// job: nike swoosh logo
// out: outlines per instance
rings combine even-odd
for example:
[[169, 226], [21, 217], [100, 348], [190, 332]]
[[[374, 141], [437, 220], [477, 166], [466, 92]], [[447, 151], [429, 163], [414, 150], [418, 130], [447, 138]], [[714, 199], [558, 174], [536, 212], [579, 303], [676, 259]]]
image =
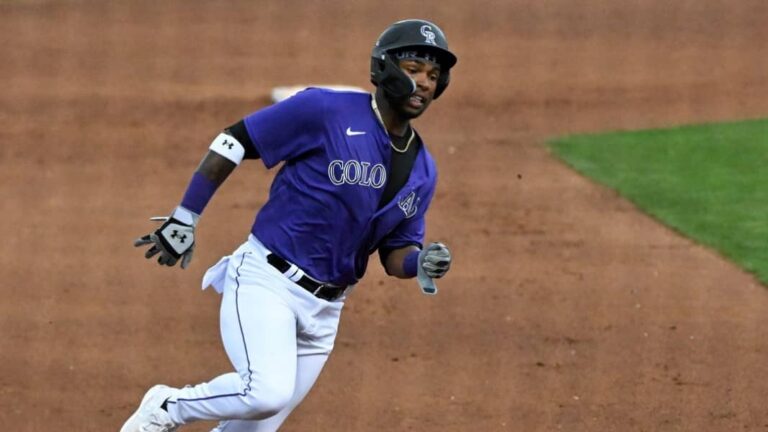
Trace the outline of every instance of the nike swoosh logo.
[[350, 126], [346, 130], [346, 135], [349, 136], [354, 136], [363, 135], [367, 133], [364, 131], [352, 131]]

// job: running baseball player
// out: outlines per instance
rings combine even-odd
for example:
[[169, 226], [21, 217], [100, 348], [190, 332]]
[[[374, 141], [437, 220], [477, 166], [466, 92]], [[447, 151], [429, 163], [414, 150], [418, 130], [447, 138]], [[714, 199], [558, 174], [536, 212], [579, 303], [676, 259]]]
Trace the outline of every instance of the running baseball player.
[[153, 218], [163, 222], [160, 228], [136, 241], [135, 246], [147, 245], [146, 258], [157, 256], [160, 265], [188, 267], [195, 247], [195, 230], [201, 214], [218, 187], [244, 159], [260, 159], [268, 169], [284, 163], [274, 178], [268, 200], [257, 214], [248, 239], [230, 255], [223, 258], [203, 275], [203, 289], [211, 286], [222, 295], [220, 322], [223, 343], [234, 370], [207, 382], [178, 389], [159, 384], [148, 390], [135, 413], [124, 423], [121, 432], [166, 432], [198, 420], [218, 420], [217, 432], [275, 432], [313, 386], [333, 348], [343, 303], [365, 272], [370, 254], [377, 251], [387, 274], [400, 278], [417, 278], [425, 292], [434, 293], [433, 278], [443, 277], [451, 266], [451, 253], [443, 243], [424, 245], [425, 215], [435, 190], [437, 170], [425, 144], [410, 123], [446, 90], [455, 59], [439, 26], [421, 19], [395, 22], [382, 33], [371, 52], [371, 82], [377, 87], [374, 94], [312, 88], [247, 116], [218, 135], [194, 173], [181, 202], [167, 218]]

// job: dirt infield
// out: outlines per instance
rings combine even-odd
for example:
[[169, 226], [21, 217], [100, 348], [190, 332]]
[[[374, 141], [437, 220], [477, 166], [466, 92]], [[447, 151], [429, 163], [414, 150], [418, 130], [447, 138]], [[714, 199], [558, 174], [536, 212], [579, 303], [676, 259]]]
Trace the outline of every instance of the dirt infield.
[[[316, 387], [285, 425], [283, 431], [752, 431], [768, 429], [768, 338], [768, 291], [715, 253], [674, 234], [613, 193], [575, 174], [548, 154], [544, 141], [560, 134], [765, 116], [768, 111], [768, 4], [762, 1], [475, 1], [373, 2], [231, 1], [0, 1], [1, 81], [0, 102], [0, 263], [0, 426], [12, 431], [116, 431], [149, 385], [160, 382], [178, 386], [203, 380], [230, 368], [218, 338], [218, 297], [198, 289], [203, 270], [242, 241], [274, 175], [257, 162], [244, 164], [222, 188], [203, 217], [195, 260], [186, 272], [147, 263], [130, 242], [150, 227], [146, 217], [167, 212], [179, 200], [189, 176], [218, 129], [265, 105], [271, 86], [313, 82], [368, 86], [368, 53], [379, 32], [391, 21], [409, 16], [429, 18], [441, 24], [459, 57], [448, 91], [416, 124], [437, 159], [441, 174], [427, 237], [446, 241], [455, 251], [456, 263], [436, 298], [423, 297], [413, 283], [387, 279], [376, 265], [346, 305], [336, 349]], [[213, 425], [199, 424], [183, 430], [206, 431]]]

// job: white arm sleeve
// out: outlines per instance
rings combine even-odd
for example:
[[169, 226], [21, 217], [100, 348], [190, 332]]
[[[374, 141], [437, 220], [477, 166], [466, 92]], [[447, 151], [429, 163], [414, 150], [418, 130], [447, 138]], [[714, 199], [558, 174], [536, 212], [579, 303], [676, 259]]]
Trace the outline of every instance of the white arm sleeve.
[[236, 139], [230, 135], [221, 132], [213, 141], [208, 149], [230, 160], [238, 166], [243, 159], [245, 152], [244, 146]]

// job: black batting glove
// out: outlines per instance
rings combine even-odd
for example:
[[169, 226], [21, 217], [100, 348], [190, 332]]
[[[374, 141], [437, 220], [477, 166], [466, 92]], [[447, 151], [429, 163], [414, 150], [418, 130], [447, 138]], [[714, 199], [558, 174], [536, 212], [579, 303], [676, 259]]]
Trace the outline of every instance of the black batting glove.
[[151, 244], [150, 248], [145, 252], [145, 258], [149, 259], [159, 254], [158, 261], [160, 265], [174, 266], [181, 259], [181, 269], [186, 269], [190, 262], [194, 251], [195, 239], [194, 232], [199, 216], [183, 207], [178, 207], [170, 217], [153, 217], [149, 220], [164, 222], [159, 229], [134, 241], [134, 246], [138, 247]]

